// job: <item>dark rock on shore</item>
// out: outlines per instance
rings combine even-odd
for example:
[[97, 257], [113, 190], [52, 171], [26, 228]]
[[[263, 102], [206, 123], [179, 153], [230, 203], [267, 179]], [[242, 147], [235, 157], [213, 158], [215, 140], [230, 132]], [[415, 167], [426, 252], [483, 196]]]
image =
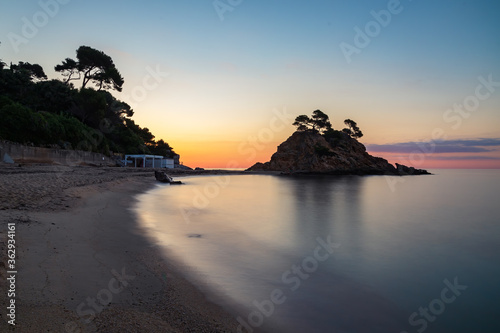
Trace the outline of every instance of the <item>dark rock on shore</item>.
[[156, 180], [157, 180], [163, 183], [176, 184], [181, 184], [181, 182], [179, 181], [175, 181], [167, 174], [163, 171], [159, 171], [155, 170], [154, 172]]
[[176, 166], [175, 169], [186, 170], [192, 171], [193, 169], [190, 167], [180, 164]]
[[279, 171], [286, 174], [330, 174], [389, 175], [415, 175], [430, 174], [425, 170], [417, 169], [398, 164], [394, 166], [384, 159], [379, 157], [375, 157], [367, 153], [365, 146], [345, 133], [336, 131], [331, 135], [326, 137], [316, 132], [306, 131], [296, 131], [287, 140], [278, 146], [277, 152], [273, 154], [269, 162], [257, 163], [248, 169], [248, 171]]

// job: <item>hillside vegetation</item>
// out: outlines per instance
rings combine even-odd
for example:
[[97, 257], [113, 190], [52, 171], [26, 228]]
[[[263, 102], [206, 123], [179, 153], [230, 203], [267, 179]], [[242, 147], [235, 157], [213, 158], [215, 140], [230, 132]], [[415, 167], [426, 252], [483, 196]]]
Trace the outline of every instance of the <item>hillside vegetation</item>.
[[[0, 139], [40, 146], [56, 146], [66, 149], [76, 149], [103, 153], [107, 155], [111, 153], [148, 153], [171, 157], [176, 154], [165, 140], [156, 140], [148, 128], [139, 126], [132, 118], [134, 112], [127, 103], [116, 98], [108, 91], [113, 90], [121, 92], [124, 80], [110, 57], [103, 52], [87, 46], [82, 46], [77, 50], [76, 59], [67, 58], [60, 64], [55, 66], [55, 70], [61, 73], [61, 79], [48, 79], [41, 65], [24, 62], [8, 65], [0, 59]], [[80, 87], [76, 88], [73, 82], [81, 83]]]

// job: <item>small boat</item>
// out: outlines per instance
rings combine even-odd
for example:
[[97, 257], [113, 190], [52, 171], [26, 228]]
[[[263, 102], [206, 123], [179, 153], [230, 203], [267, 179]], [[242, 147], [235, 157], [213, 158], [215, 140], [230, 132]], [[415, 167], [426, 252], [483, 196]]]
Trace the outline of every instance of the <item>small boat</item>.
[[172, 185], [176, 185], [181, 184], [183, 183], [180, 181], [174, 181], [172, 177], [167, 174], [163, 171], [155, 171], [155, 176], [156, 180], [157, 180], [164, 183], [168, 183]]

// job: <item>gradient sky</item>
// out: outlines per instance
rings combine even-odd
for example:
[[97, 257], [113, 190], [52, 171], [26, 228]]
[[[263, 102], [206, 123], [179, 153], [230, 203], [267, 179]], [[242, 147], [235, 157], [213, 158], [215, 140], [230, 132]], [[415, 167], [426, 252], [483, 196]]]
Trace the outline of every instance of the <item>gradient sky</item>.
[[[134, 120], [174, 146], [184, 164], [194, 167], [247, 167], [257, 161], [267, 161], [278, 145], [294, 132], [292, 124], [294, 117], [320, 109], [329, 115], [334, 128], [341, 129], [345, 118], [355, 119], [365, 135], [361, 140], [373, 154], [397, 162], [428, 168], [500, 168], [500, 82], [500, 1], [443, 1], [421, 0], [384, 1], [326, 0], [301, 1], [227, 0], [102, 1], [88, 0], [0, 0], [0, 58], [5, 62], [26, 61], [42, 65], [50, 78], [61, 78], [52, 68], [66, 57], [74, 58], [76, 49], [83, 44], [103, 51], [111, 56], [125, 80], [123, 92], [113, 94], [134, 107]], [[157, 71], [156, 80], [148, 73]], [[28, 28], [33, 23], [37, 31]]]

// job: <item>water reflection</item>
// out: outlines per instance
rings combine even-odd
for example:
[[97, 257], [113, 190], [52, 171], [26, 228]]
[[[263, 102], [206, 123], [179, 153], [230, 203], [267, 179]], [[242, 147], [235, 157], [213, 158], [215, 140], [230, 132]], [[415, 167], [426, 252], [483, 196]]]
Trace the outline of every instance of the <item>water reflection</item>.
[[[311, 177], [297, 178], [256, 175], [231, 176], [225, 186], [215, 187], [217, 177], [194, 177], [185, 179], [186, 186], [176, 187], [162, 186], [140, 197], [138, 215], [153, 239], [188, 267], [194, 280], [203, 282], [223, 299], [222, 304], [240, 304], [238, 315], [244, 318], [257, 310], [254, 302], [269, 300], [273, 289], [280, 289], [287, 301], [277, 306], [261, 327], [271, 332], [388, 332], [415, 331], [408, 323], [409, 315], [439, 295], [444, 279], [459, 276], [460, 280], [471, 285], [470, 290], [443, 315], [426, 332], [458, 332], [463, 327], [470, 327], [469, 313], [481, 319], [487, 314], [468, 304], [485, 304], [493, 310], [499, 299], [489, 295], [498, 294], [499, 267], [498, 243], [500, 206], [496, 203], [500, 178], [488, 173], [472, 173], [467, 177], [450, 173], [438, 176], [406, 178], [393, 193], [383, 177]], [[313, 262], [318, 236], [326, 242], [328, 237], [340, 244], [326, 260]], [[486, 316], [490, 326], [497, 318]], [[479, 331], [486, 332], [484, 324]], [[299, 267], [304, 275], [299, 276]]]
[[[142, 201], [139, 210], [148, 221], [147, 225], [156, 239], [191, 268], [195, 279], [200, 279], [215, 289], [230, 302], [241, 304], [246, 309], [241, 312], [242, 319], [255, 310], [254, 302], [269, 299], [270, 292], [275, 289], [281, 289], [288, 300], [275, 309], [273, 316], [267, 319], [262, 327], [272, 331], [295, 332], [313, 331], [318, 332], [329, 332], [349, 328], [350, 332], [362, 331], [363, 327], [382, 327], [381, 332], [397, 328], [395, 319], [396, 308], [388, 301], [368, 288], [345, 276], [335, 264], [336, 258], [353, 244], [359, 244], [361, 215], [360, 210], [360, 194], [363, 190], [364, 177], [315, 177], [293, 178], [269, 176], [233, 176], [225, 188], [214, 191], [215, 178], [209, 176], [185, 179], [186, 187], [160, 187], [153, 191]], [[330, 240], [341, 244], [340, 252], [331, 254], [327, 261], [317, 263], [317, 267], [308, 273], [296, 271], [287, 275], [288, 279], [284, 279], [283, 274], [302, 265], [304, 260], [313, 258], [319, 237], [327, 244]], [[188, 212], [189, 220], [187, 224], [183, 211]]]
[[358, 239], [362, 230], [359, 225], [362, 221], [362, 214], [360, 202], [360, 196], [365, 178], [356, 176], [306, 176], [308, 177], [290, 178], [283, 181], [288, 187], [292, 196], [294, 211], [292, 219], [295, 230], [294, 235], [301, 239], [295, 239], [298, 244], [303, 244], [305, 239], [313, 243], [316, 237], [330, 235], [335, 239], [342, 238], [350, 243], [359, 243]]
[[[299, 249], [295, 260], [300, 265], [301, 261], [311, 255], [318, 236], [324, 240], [330, 238], [342, 247], [336, 249], [327, 262], [318, 264], [318, 268], [302, 281], [300, 288], [289, 295], [289, 300], [278, 312], [287, 323], [286, 332], [334, 332], [338, 331], [361, 332], [379, 332], [396, 331], [404, 326], [404, 315], [392, 302], [351, 278], [347, 278], [335, 263], [339, 256], [349, 254], [353, 247], [359, 247], [362, 231], [362, 213], [360, 201], [362, 194], [365, 178], [354, 176], [340, 176], [336, 177], [320, 176], [291, 178], [281, 180], [282, 185], [287, 186], [291, 195], [290, 199], [293, 203], [294, 211], [290, 227], [294, 228], [295, 249]], [[301, 320], [296, 320], [298, 314]]]

